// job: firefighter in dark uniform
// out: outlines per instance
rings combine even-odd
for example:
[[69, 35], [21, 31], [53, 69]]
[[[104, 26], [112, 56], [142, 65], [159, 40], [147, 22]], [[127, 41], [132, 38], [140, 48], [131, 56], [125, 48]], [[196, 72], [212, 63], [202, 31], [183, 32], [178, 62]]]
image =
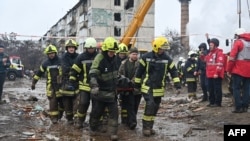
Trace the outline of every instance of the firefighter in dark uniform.
[[90, 95], [89, 76], [89, 71], [91, 66], [94, 59], [97, 54], [96, 48], [97, 44], [97, 43], [95, 39], [96, 38], [90, 37], [84, 41], [84, 46], [85, 51], [79, 55], [72, 67], [71, 71], [70, 72], [70, 82], [73, 84], [77, 82], [75, 81], [79, 81], [79, 88], [80, 92], [78, 96], [79, 96], [78, 101], [77, 111], [76, 115], [77, 119], [76, 126], [78, 128], [83, 128], [83, 124], [86, 118], [87, 111], [89, 107], [90, 103], [90, 99], [91, 99]]
[[32, 90], [34, 90], [37, 82], [41, 77], [43, 74], [47, 73], [46, 76], [47, 76], [46, 89], [46, 94], [48, 98], [49, 102], [49, 112], [50, 118], [53, 124], [56, 124], [61, 117], [61, 114], [59, 113], [63, 113], [63, 109], [61, 109], [63, 106], [61, 97], [63, 96], [59, 93], [60, 82], [58, 82], [58, 77], [62, 76], [61, 62], [58, 56], [57, 55], [57, 50], [56, 46], [52, 45], [50, 45], [46, 47], [44, 53], [47, 54], [48, 58], [48, 59], [44, 61], [35, 75], [34, 75], [31, 87]]
[[186, 80], [188, 93], [188, 98], [197, 100], [196, 92], [197, 88], [197, 80], [198, 72], [196, 71], [197, 69], [197, 59], [196, 61], [197, 54], [196, 52], [191, 50], [191, 51], [188, 52], [188, 58], [185, 64], [184, 68]]
[[78, 43], [72, 39], [70, 39], [65, 42], [66, 51], [62, 56], [61, 58], [62, 62], [62, 78], [60, 78], [61, 83], [61, 87], [59, 90], [63, 97], [62, 98], [63, 103], [67, 121], [68, 121], [68, 124], [73, 124], [74, 109], [73, 109], [76, 96], [79, 92], [78, 87], [78, 82], [74, 83], [75, 89], [70, 88], [68, 84], [69, 84], [69, 73], [72, 66], [78, 55], [76, 52], [78, 45]]
[[204, 58], [205, 60], [205, 57], [208, 53], [207, 47], [206, 43], [201, 43], [198, 48], [199, 48], [199, 55], [197, 67], [197, 72], [200, 73], [200, 83], [202, 90], [203, 94], [203, 98], [202, 98], [201, 102], [208, 101], [208, 81], [206, 75], [206, 64]]
[[[124, 61], [126, 58], [127, 60], [128, 48], [124, 43], [120, 43], [122, 44], [119, 44], [118, 49], [117, 53], [116, 51], [116, 56], [115, 60], [117, 68], [118, 70], [121, 65], [122, 61]], [[127, 117], [128, 115], [127, 110], [127, 106], [126, 108], [127, 104], [123, 102], [122, 102], [124, 98], [124, 95], [122, 95], [122, 91], [120, 94], [120, 90], [118, 93], [120, 105], [121, 107], [121, 123], [123, 124], [127, 124]]]
[[6, 76], [6, 70], [11, 64], [9, 57], [9, 55], [4, 52], [4, 45], [0, 45], [0, 104], [6, 103], [4, 102], [6, 101], [2, 101], [3, 88]]
[[183, 64], [185, 59], [183, 57], [179, 57], [179, 59], [177, 63], [177, 68], [180, 80], [181, 84], [184, 84], [185, 86], [185, 81], [184, 78], [185, 80], [184, 76], [182, 62]]
[[90, 116], [90, 133], [93, 135], [99, 131], [100, 131], [100, 119], [103, 114], [103, 112], [107, 107], [109, 116], [108, 123], [108, 133], [110, 133], [110, 136], [111, 140], [118, 140], [117, 132], [118, 128], [118, 109], [116, 89], [118, 71], [116, 66], [115, 63], [115, 53], [118, 49], [118, 44], [116, 40], [112, 37], [107, 37], [104, 41], [102, 45], [102, 52], [96, 56], [91, 67], [89, 74], [90, 78], [91, 96], [94, 101], [94, 105], [92, 105], [92, 108]]
[[[165, 78], [167, 75], [167, 73], [170, 73], [174, 83], [174, 85], [176, 89], [178, 94], [180, 93], [180, 87], [181, 89], [180, 81], [176, 67], [173, 61], [165, 52], [166, 49], [170, 49], [168, 41], [165, 37], [158, 37], [152, 42], [152, 46], [153, 50], [143, 55], [139, 62], [140, 62], [138, 69], [135, 76], [135, 86], [136, 88], [140, 88], [146, 103], [142, 121], [143, 127], [143, 135], [146, 136], [150, 136], [156, 133], [153, 129], [154, 120], [159, 108], [159, 106], [161, 102], [161, 97], [163, 97], [165, 92]], [[146, 77], [143, 77], [144, 73]]]
[[129, 57], [125, 60], [124, 60], [119, 68], [118, 74], [121, 78], [118, 81], [118, 88], [117, 88], [121, 96], [122, 100], [122, 110], [126, 109], [126, 117], [127, 119], [126, 124], [131, 130], [135, 129], [135, 128], [137, 124], [137, 115], [138, 109], [141, 99], [141, 93], [138, 91], [134, 91], [134, 86], [133, 88], [134, 80], [134, 76], [137, 69], [139, 65], [138, 56], [138, 52], [137, 48], [134, 47], [129, 50]]

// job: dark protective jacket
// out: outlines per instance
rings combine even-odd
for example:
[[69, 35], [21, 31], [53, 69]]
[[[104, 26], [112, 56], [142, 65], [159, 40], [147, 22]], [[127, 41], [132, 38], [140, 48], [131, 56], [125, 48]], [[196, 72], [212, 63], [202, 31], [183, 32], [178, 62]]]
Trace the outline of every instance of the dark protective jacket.
[[[4, 53], [0, 53], [0, 73], [5, 73], [7, 68], [9, 67], [11, 63], [10, 62], [8, 54]], [[2, 58], [7, 58], [7, 60], [6, 65], [4, 65], [2, 60], [4, 59]]]
[[183, 61], [178, 61], [177, 66], [177, 68], [179, 76], [182, 76], [184, 74], [182, 65]]
[[199, 71], [200, 69], [201, 73], [204, 73], [205, 75], [206, 71], [206, 65], [205, 60], [204, 60], [206, 55], [208, 54], [208, 50], [203, 50], [205, 51], [201, 53], [200, 51], [198, 52], [199, 58], [198, 56], [197, 69], [196, 71]]
[[112, 102], [115, 100], [116, 96], [116, 90], [117, 78], [118, 72], [117, 67], [115, 64], [115, 56], [114, 56], [111, 58], [108, 56], [106, 51], [104, 51], [102, 52], [96, 56], [94, 60], [89, 73], [90, 79], [90, 86], [93, 87], [98, 86], [99, 88], [99, 94], [94, 97], [91, 98], [95, 98], [94, 99], [106, 102]]
[[193, 82], [197, 81], [197, 77], [198, 76], [194, 75], [194, 73], [197, 69], [197, 61], [195, 60], [193, 60], [190, 58], [189, 57], [185, 64], [184, 68], [185, 74], [186, 82]]
[[115, 58], [115, 63], [118, 71], [119, 69], [119, 68], [122, 62], [123, 61], [128, 58], [127, 57], [127, 56], [123, 58], [120, 58], [118, 54], [117, 54]]
[[54, 90], [56, 94], [56, 97], [60, 97], [62, 96], [59, 92], [60, 83], [59, 85], [58, 81], [58, 77], [62, 76], [62, 74], [61, 61], [57, 55], [52, 59], [48, 59], [44, 61], [40, 67], [40, 68], [34, 76], [33, 78], [36, 82], [46, 73], [47, 80], [46, 85], [46, 92], [48, 97], [51, 97], [52, 95], [52, 90]]
[[62, 95], [69, 96], [73, 96], [79, 92], [78, 87], [78, 82], [76, 82], [75, 86], [77, 87], [73, 90], [69, 90], [67, 87], [69, 83], [69, 79], [70, 75], [69, 75], [71, 67], [73, 66], [74, 62], [76, 59], [78, 55], [78, 53], [71, 53], [67, 52], [63, 54], [61, 58], [62, 64], [62, 71], [61, 86], [60, 90], [59, 90]]
[[[154, 98], [155, 97], [160, 97], [164, 96], [166, 79], [167, 74], [170, 73], [171, 76], [173, 80], [174, 84], [176, 88], [180, 88], [180, 80], [178, 76], [178, 72], [172, 59], [165, 53], [161, 55], [158, 55], [152, 51], [151, 51], [142, 56], [143, 57], [139, 60], [140, 64], [136, 73], [135, 78], [135, 84], [137, 85], [141, 83], [142, 81], [141, 88], [141, 92], [145, 94], [148, 94], [149, 90], [152, 89]], [[145, 78], [142, 78], [144, 74], [145, 74]]]
[[94, 59], [97, 54], [97, 52], [95, 52], [91, 54], [86, 51], [78, 56], [76, 60], [71, 69], [70, 74], [70, 79], [69, 77], [71, 84], [72, 82], [75, 83], [77, 81], [79, 81], [79, 90], [86, 91], [86, 92], [90, 92], [90, 88], [89, 83], [90, 80], [89, 75], [89, 71], [91, 66]]
[[[138, 60], [136, 61], [132, 61], [134, 62], [129, 61], [129, 58], [128, 58], [124, 60], [123, 60], [120, 66], [118, 71], [118, 75], [121, 77], [118, 81], [118, 87], [118, 92], [120, 88], [120, 91], [133, 91], [133, 85], [136, 71], [139, 65], [139, 61]], [[125, 78], [129, 81], [126, 81], [126, 84], [122, 83], [119, 83], [120, 82], [119, 80], [123, 78]], [[122, 80], [121, 82], [123, 82]], [[134, 94], [136, 94], [135, 92]]]

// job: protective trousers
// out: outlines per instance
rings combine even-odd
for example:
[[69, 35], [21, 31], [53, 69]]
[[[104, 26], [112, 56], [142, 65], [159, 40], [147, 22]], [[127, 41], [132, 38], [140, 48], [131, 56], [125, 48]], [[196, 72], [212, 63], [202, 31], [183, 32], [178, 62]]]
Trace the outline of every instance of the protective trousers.
[[128, 100], [128, 96], [129, 95], [125, 95], [125, 93], [127, 94], [128, 92], [127, 93], [125, 92], [121, 92], [119, 95], [120, 95], [120, 99], [119, 97], [120, 101], [121, 111], [121, 123], [124, 124], [128, 124], [128, 102], [127, 104]]
[[208, 78], [209, 95], [209, 101], [211, 105], [215, 104], [219, 106], [221, 106], [222, 98], [222, 78]]
[[250, 83], [250, 78], [244, 77], [241, 76], [236, 74], [232, 74], [233, 84], [233, 95], [235, 102], [235, 108], [238, 109], [244, 108], [248, 109], [249, 105]]
[[127, 95], [123, 95], [122, 98], [122, 110], [124, 109], [123, 106], [126, 107], [127, 113], [127, 125], [129, 126], [133, 124], [137, 125], [137, 117], [138, 109], [141, 99], [142, 95], [140, 94], [136, 95], [135, 96], [133, 92], [126, 92], [128, 93]]
[[197, 98], [196, 94], [197, 86], [197, 82], [195, 81], [188, 81], [190, 82], [185, 82], [187, 83], [188, 95], [189, 98], [193, 97], [195, 100]]
[[49, 113], [51, 120], [57, 120], [62, 118], [63, 112], [64, 111], [62, 99], [61, 97], [56, 97], [56, 92], [53, 88], [52, 92], [51, 97], [48, 97], [49, 103], [49, 108], [50, 112]]
[[2, 99], [3, 87], [5, 80], [6, 74], [4, 73], [0, 73], [0, 102]]
[[107, 107], [109, 115], [108, 124], [108, 133], [110, 133], [112, 135], [117, 135], [118, 125], [118, 108], [117, 101], [115, 98], [113, 102], [105, 102], [97, 100], [94, 100], [94, 105], [92, 105], [92, 110], [90, 116], [90, 129], [93, 131], [99, 131], [101, 128], [101, 124], [100, 119], [103, 114], [104, 111], [106, 107]]
[[66, 118], [69, 122], [69, 120], [73, 120], [73, 115], [75, 114], [74, 111], [73, 106], [74, 108], [74, 104], [76, 97], [77, 96], [63, 96], [62, 99], [64, 107], [64, 109], [66, 114]]
[[143, 117], [142, 122], [143, 126], [143, 130], [148, 129], [153, 129], [154, 120], [159, 108], [159, 106], [161, 102], [161, 97], [153, 97], [153, 95], [152, 90], [149, 90], [148, 94], [143, 94], [144, 99], [146, 103]]
[[202, 71], [200, 77], [200, 84], [202, 89], [203, 95], [203, 100], [207, 100], [208, 98], [208, 81], [206, 75], [206, 71]]
[[77, 115], [78, 119], [82, 121], [83, 122], [85, 121], [88, 108], [89, 108], [90, 102], [90, 98], [91, 100], [90, 94], [89, 92], [81, 91], [80, 92], [78, 96], [79, 96], [79, 101], [77, 111]]

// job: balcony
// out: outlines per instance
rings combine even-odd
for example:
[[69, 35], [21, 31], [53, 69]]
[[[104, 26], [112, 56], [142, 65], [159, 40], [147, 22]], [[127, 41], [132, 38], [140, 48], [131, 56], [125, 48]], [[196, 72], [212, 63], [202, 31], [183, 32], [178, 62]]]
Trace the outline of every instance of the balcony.
[[79, 23], [79, 26], [80, 30], [84, 28], [87, 28], [88, 26], [88, 22], [86, 21], [82, 21], [84, 22]]

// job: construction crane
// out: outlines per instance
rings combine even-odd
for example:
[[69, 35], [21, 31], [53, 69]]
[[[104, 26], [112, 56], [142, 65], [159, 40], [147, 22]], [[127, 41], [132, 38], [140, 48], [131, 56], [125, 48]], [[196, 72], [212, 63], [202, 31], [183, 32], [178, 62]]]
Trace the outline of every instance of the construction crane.
[[[123, 43], [127, 45], [128, 46], [130, 46], [134, 44], [136, 40], [136, 39], [133, 38], [135, 34], [141, 26], [143, 22], [145, 16], [149, 10], [154, 1], [155, 0], [144, 0], [140, 5], [132, 20], [129, 25], [127, 29], [124, 33], [124, 34], [121, 39], [120, 42], [121, 43]], [[132, 41], [133, 43], [130, 42]]]

